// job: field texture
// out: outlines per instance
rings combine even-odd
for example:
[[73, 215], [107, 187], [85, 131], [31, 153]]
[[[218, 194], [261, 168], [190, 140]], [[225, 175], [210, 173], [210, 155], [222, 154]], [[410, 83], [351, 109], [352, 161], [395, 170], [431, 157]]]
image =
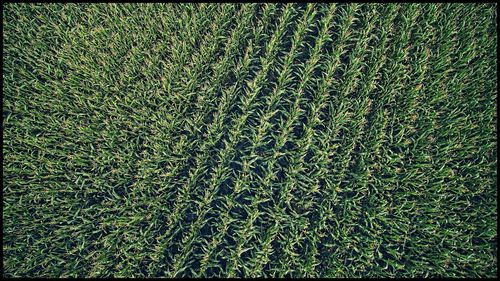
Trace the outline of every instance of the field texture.
[[204, 277], [493, 277], [497, 275], [497, 16], [495, 4], [414, 4], [410, 5], [330, 4], [125, 4], [55, 5], [7, 4], [3, 6], [3, 276], [62, 277], [180, 277], [185, 276]]

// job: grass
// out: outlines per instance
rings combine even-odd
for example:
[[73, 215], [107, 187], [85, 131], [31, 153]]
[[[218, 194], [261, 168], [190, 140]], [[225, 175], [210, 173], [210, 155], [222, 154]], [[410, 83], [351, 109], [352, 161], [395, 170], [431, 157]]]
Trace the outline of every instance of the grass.
[[497, 23], [496, 4], [245, 4], [3, 4], [3, 277], [479, 277], [497, 277]]

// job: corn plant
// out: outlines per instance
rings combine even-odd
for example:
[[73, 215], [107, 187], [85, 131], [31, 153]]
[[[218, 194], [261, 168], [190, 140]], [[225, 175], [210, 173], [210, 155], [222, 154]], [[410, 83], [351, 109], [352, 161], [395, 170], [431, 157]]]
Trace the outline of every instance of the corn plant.
[[481, 4], [247, 3], [47, 4], [10, 3], [2, 5], [3, 25], [3, 160], [3, 277], [273, 277], [277, 278], [370, 277], [493, 277], [497, 275], [497, 112], [497, 4]]

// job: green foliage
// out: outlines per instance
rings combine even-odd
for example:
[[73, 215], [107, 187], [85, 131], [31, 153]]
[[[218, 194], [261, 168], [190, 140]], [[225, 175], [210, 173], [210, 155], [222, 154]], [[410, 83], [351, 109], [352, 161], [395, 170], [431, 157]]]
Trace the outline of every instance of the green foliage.
[[4, 4], [3, 9], [3, 277], [493, 277], [497, 275], [497, 160], [496, 131], [497, 59], [496, 4], [57, 4]]

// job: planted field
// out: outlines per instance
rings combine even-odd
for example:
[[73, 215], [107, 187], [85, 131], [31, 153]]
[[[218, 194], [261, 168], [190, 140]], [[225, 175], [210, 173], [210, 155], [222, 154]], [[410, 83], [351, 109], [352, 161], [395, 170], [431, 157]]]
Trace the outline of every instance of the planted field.
[[493, 277], [497, 275], [497, 23], [496, 4], [337, 4], [43, 4], [7, 4], [3, 6], [3, 277], [273, 277]]

